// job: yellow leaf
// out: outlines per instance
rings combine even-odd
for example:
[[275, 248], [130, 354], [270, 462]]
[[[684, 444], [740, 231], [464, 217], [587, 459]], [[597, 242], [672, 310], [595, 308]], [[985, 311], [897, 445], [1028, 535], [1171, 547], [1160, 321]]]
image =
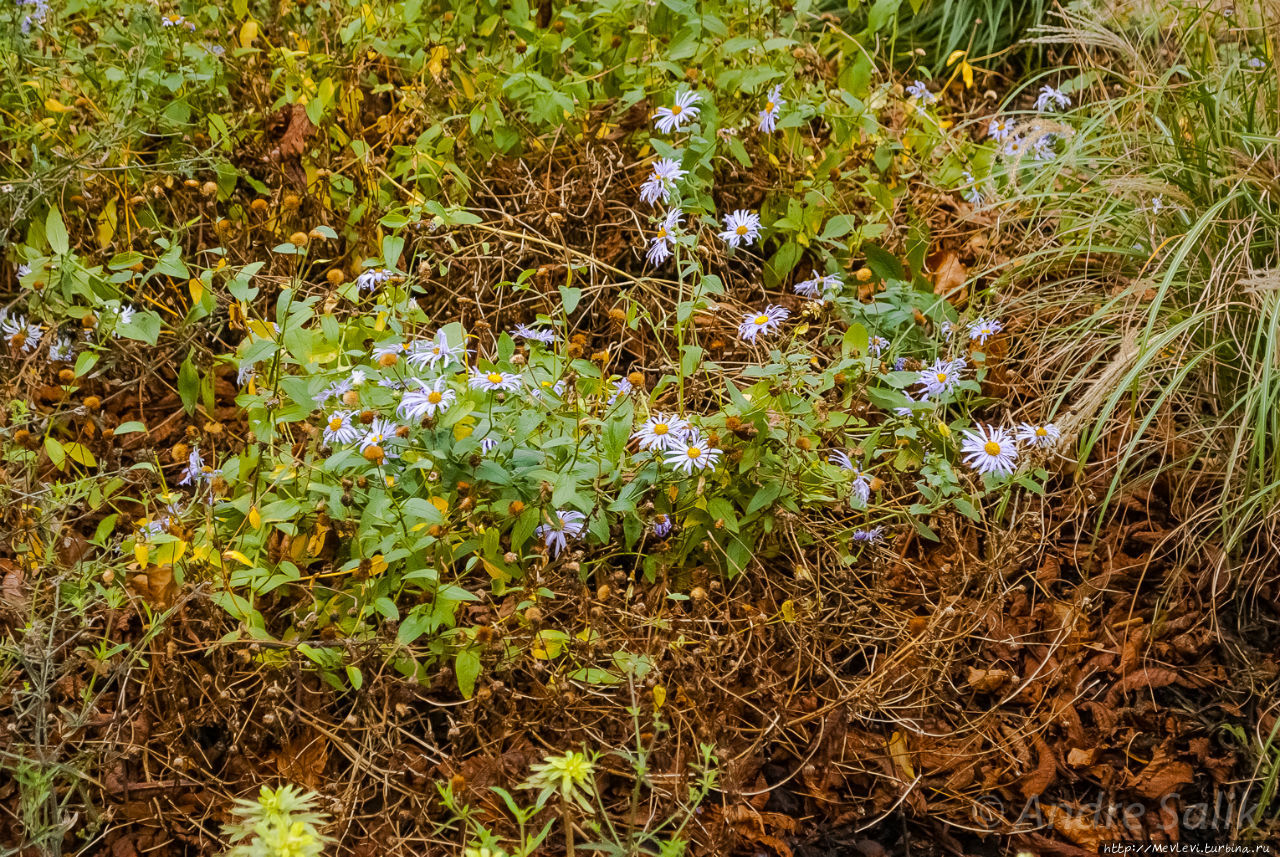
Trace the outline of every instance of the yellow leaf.
[[226, 550], [222, 555], [224, 559], [231, 559], [241, 563], [246, 566], [252, 566], [253, 562], [247, 558], [248, 557], [241, 552], [236, 550]]
[[428, 70], [436, 81], [440, 80], [443, 70], [443, 64], [449, 53], [448, 48], [442, 45], [439, 45], [432, 49], [430, 57], [427, 66]]
[[532, 651], [533, 656], [540, 660], [548, 660], [558, 657], [563, 650], [563, 642], [560, 638], [548, 635], [546, 631], [540, 631], [537, 636]]
[[655, 711], [660, 710], [665, 703], [667, 693], [665, 687], [661, 685], [655, 685], [652, 690], [652, 694]]
[[135, 560], [140, 567], [148, 565], [149, 550], [148, 545], [139, 543], [141, 544], [135, 544], [134, 553]]
[[248, 518], [251, 527], [258, 530], [262, 525], [262, 521], [260, 513], [256, 505], [250, 508]]
[[239, 31], [239, 41], [242, 48], [249, 48], [259, 35], [260, 29], [258, 23], [251, 19], [245, 21], [242, 25]]
[[46, 100], [44, 106], [49, 112], [60, 113], [74, 112], [74, 107], [65, 105], [56, 99], [51, 98]]
[[176, 565], [186, 552], [188, 545], [186, 541], [177, 540], [157, 546], [152, 563], [156, 565]]
[[915, 780], [915, 774], [902, 732], [894, 732], [889, 742], [889, 751], [894, 762], [904, 776], [904, 781]]
[[961, 64], [961, 74], [966, 88], [973, 88], [975, 81], [973, 67], [966, 61]]
[[780, 610], [783, 620], [789, 623], [794, 623], [796, 620], [796, 615], [794, 602], [788, 598], [781, 606]]
[[490, 577], [495, 580], [499, 580], [505, 582], [510, 580], [510, 575], [503, 569], [486, 558], [481, 557], [482, 563]]
[[453, 430], [453, 434], [455, 441], [460, 441], [473, 433], [473, 427], [469, 422], [461, 421], [454, 425]]
[[946, 63], [948, 67], [955, 63], [956, 60], [966, 55], [966, 50], [954, 50], [949, 56]]
[[199, 278], [191, 278], [188, 284], [193, 306], [200, 304], [204, 295], [204, 284]]
[[439, 496], [430, 498], [430, 502], [443, 514], [447, 513], [449, 509], [448, 501], [444, 498]]
[[382, 554], [377, 554], [370, 558], [370, 575], [378, 575], [384, 573], [388, 568], [388, 564]]
[[89, 467], [96, 466], [96, 459], [90, 450], [89, 450], [81, 444], [73, 442], [69, 442], [63, 445], [65, 453], [76, 462], [84, 466]]
[[105, 250], [113, 240], [118, 222], [117, 209], [117, 200], [113, 196], [104, 207], [97, 220], [96, 237], [100, 249]]

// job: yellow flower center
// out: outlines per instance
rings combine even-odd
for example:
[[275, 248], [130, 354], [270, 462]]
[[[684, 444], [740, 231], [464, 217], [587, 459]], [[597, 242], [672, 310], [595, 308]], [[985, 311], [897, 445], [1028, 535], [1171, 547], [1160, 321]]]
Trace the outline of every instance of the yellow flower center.
[[697, 446], [688, 448], [686, 455], [691, 459], [696, 459], [701, 456], [702, 452]]
[[657, 234], [657, 238], [662, 239], [667, 237], [667, 231], [665, 227], [659, 227]]
[[334, 417], [330, 419], [329, 427], [332, 431], [336, 431], [342, 428], [343, 424], [342, 418], [338, 417]]
[[775, 108], [775, 104], [771, 101], [766, 102], [766, 112], [772, 112]]
[[740, 224], [740, 225], [736, 227], [736, 234], [741, 236], [746, 235], [748, 231], [748, 227], [744, 224]]
[[1035, 436], [1040, 437], [1046, 437], [1048, 433], [1046, 429], [1042, 426], [1035, 428], [1034, 432]]
[[679, 115], [683, 109], [681, 105], [677, 104], [672, 106], [671, 111], [672, 115]]
[[428, 394], [427, 399], [429, 403], [434, 404], [439, 404], [442, 400], [442, 394], [437, 391], [433, 391]]
[[669, 429], [667, 424], [663, 423], [656, 423], [653, 428], [653, 434], [658, 435], [665, 435]]
[[994, 441], [987, 441], [984, 446], [983, 449], [986, 454], [990, 456], [995, 456], [1001, 454], [1001, 448], [1000, 444]]
[[764, 314], [760, 314], [755, 318], [754, 323], [762, 326], [767, 324], [770, 320], [769, 316]]
[[945, 383], [948, 377], [947, 373], [943, 372], [938, 372], [935, 376], [939, 383]]
[[503, 380], [503, 376], [499, 373], [489, 373], [487, 377], [488, 381], [493, 384], [500, 384]]

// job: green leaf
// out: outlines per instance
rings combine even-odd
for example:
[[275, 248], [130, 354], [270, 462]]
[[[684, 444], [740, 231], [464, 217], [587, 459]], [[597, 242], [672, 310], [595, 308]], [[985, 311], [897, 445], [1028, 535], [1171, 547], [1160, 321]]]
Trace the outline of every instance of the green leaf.
[[142, 254], [135, 251], [129, 251], [114, 255], [107, 264], [107, 267], [113, 270], [120, 270], [130, 268], [142, 262], [144, 258]]
[[68, 232], [59, 210], [55, 207], [51, 207], [47, 215], [45, 225], [45, 235], [53, 253], [60, 256], [68, 253], [70, 249]]
[[576, 310], [581, 298], [581, 290], [562, 285], [559, 288], [562, 299], [564, 310], [567, 315], [572, 313]]
[[770, 481], [760, 488], [752, 499], [745, 514], [749, 515], [772, 504], [780, 494], [783, 486], [780, 481]]
[[97, 352], [91, 351], [83, 351], [77, 358], [74, 368], [74, 373], [76, 377], [83, 377], [98, 361], [100, 356]]
[[66, 454], [62, 445], [55, 439], [47, 436], [44, 441], [44, 447], [52, 463], [59, 469], [64, 469]]
[[794, 242], [788, 242], [780, 247], [767, 262], [764, 268], [764, 280], [766, 288], [776, 288], [781, 282], [794, 268], [801, 258], [803, 251], [801, 247]]
[[863, 250], [869, 268], [880, 278], [886, 280], [890, 279], [901, 280], [906, 279], [905, 272], [899, 260], [891, 254], [876, 245], [865, 245]]
[[152, 311], [138, 311], [133, 316], [128, 324], [117, 324], [116, 330], [123, 337], [131, 340], [143, 342], [155, 346], [161, 331], [162, 323], [158, 314]]
[[459, 689], [464, 698], [470, 699], [474, 694], [476, 682], [481, 670], [481, 663], [478, 650], [469, 646], [458, 651], [455, 657], [455, 673]]
[[869, 332], [862, 324], [854, 323], [845, 332], [842, 344], [842, 351], [845, 357], [853, 354], [866, 355], [869, 345]]
[[189, 416], [194, 414], [200, 391], [199, 374], [192, 360], [192, 355], [189, 353], [181, 365], [178, 376], [178, 391], [185, 410]]
[[121, 424], [114, 429], [113, 434], [117, 437], [121, 435], [146, 431], [145, 425], [141, 422], [137, 421], [128, 421]]
[[567, 676], [568, 680], [600, 685], [611, 685], [619, 683], [624, 679], [620, 676], [609, 670], [597, 667], [587, 667], [573, 671]]
[[522, 547], [539, 524], [539, 514], [538, 510], [530, 508], [521, 513], [512, 530], [511, 541], [512, 549], [517, 551]]
[[826, 223], [820, 236], [821, 240], [834, 240], [845, 236], [857, 227], [857, 216], [849, 214], [839, 214], [830, 218]]

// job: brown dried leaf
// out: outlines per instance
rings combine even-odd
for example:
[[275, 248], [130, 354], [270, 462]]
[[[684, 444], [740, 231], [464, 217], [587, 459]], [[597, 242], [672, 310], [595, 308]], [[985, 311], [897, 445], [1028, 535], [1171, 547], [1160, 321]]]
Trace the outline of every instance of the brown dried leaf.
[[1108, 693], [1106, 699], [1106, 705], [1111, 706], [1116, 705], [1125, 693], [1131, 690], [1144, 687], [1152, 689], [1167, 686], [1175, 683], [1179, 678], [1179, 673], [1175, 670], [1153, 667], [1147, 667], [1129, 674], [1115, 684]]
[[322, 734], [311, 732], [288, 741], [276, 755], [275, 762], [278, 773], [284, 779], [298, 783], [310, 789], [318, 789], [322, 783], [324, 770], [327, 763], [329, 748], [327, 739]]
[[954, 303], [963, 302], [967, 296], [967, 289], [962, 287], [967, 278], [967, 269], [960, 261], [959, 254], [952, 249], [944, 252], [934, 271], [934, 294], [942, 296]]
[[1030, 797], [1042, 794], [1046, 791], [1056, 778], [1056, 763], [1052, 750], [1044, 740], [1038, 735], [1033, 735], [1032, 742], [1036, 751], [1036, 768], [1024, 778], [1019, 787], [1025, 797]]
[[291, 110], [288, 124], [280, 140], [278, 148], [281, 155], [285, 157], [300, 157], [306, 149], [306, 142], [315, 129], [306, 113], [304, 105], [288, 105]]
[[982, 669], [970, 667], [968, 674], [968, 684], [974, 689], [980, 692], [992, 692], [1000, 690], [1010, 681], [1013, 675], [1010, 671], [1001, 669]]
[[1190, 764], [1171, 757], [1164, 746], [1157, 748], [1151, 762], [1138, 774], [1136, 785], [1138, 792], [1150, 800], [1159, 800], [1166, 796], [1178, 792], [1182, 786], [1190, 785], [1194, 778], [1194, 772]]

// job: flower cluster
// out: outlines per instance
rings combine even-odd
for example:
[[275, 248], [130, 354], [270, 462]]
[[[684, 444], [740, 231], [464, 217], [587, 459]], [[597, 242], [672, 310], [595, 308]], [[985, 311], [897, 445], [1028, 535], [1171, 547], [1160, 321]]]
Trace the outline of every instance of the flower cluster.
[[1061, 437], [1060, 430], [1051, 423], [1038, 424], [1022, 423], [1015, 434], [1005, 428], [989, 425], [977, 425], [974, 430], [963, 433], [961, 452], [965, 462], [979, 473], [1003, 476], [1011, 475], [1016, 468], [1019, 455], [1018, 443], [1047, 451], [1056, 446]]

